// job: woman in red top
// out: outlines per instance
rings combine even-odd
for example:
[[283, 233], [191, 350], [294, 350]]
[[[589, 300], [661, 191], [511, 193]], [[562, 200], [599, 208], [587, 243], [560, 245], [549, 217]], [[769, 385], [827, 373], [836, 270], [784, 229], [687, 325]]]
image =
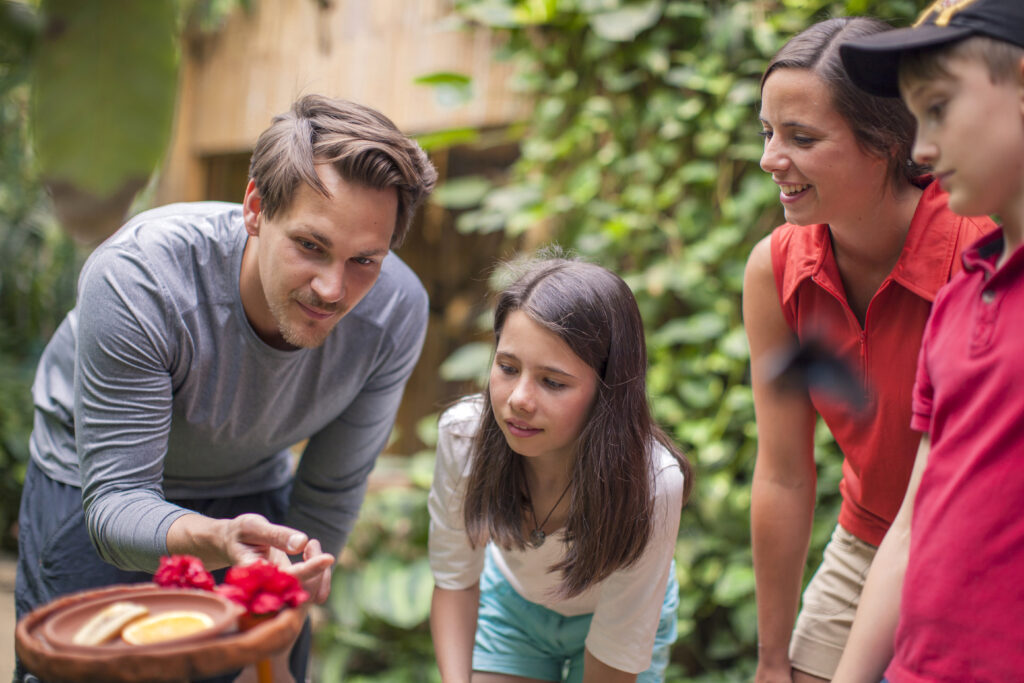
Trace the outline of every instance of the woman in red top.
[[[958, 252], [995, 226], [987, 219], [968, 219], [950, 213], [942, 190], [910, 158], [915, 122], [899, 100], [873, 97], [855, 87], [844, 72], [837, 49], [841, 42], [889, 29], [885, 23], [865, 18], [834, 18], [815, 25], [791, 39], [772, 60], [762, 78], [761, 120], [765, 142], [761, 166], [778, 185], [787, 223], [759, 242], [748, 259], [744, 284], [744, 318], [750, 349], [759, 443], [752, 488], [752, 540], [757, 592], [759, 643], [758, 682], [830, 680], [841, 655], [869, 564], [904, 495], [920, 435], [910, 430], [910, 399], [920, 340], [934, 295], [959, 267]], [[816, 390], [783, 390], [767, 376], [778, 353], [811, 339], [835, 352], [853, 368], [868, 389], [866, 405], [859, 409]], [[814, 512], [816, 485], [813, 429], [820, 414], [843, 452], [842, 504], [838, 524], [820, 567], [805, 591], [798, 619], [797, 613]]]

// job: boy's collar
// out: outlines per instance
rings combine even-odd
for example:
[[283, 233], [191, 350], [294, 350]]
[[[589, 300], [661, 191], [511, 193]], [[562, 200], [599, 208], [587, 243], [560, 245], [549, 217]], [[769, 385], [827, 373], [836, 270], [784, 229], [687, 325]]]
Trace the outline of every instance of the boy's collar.
[[887, 31], [859, 39], [842, 43], [839, 48], [844, 66], [853, 83], [871, 94], [888, 97], [899, 97], [898, 79], [899, 61], [902, 54], [909, 51], [946, 45], [974, 36], [985, 36], [1024, 47], [1024, 2], [1020, 0], [936, 0], [921, 15], [912, 27]]

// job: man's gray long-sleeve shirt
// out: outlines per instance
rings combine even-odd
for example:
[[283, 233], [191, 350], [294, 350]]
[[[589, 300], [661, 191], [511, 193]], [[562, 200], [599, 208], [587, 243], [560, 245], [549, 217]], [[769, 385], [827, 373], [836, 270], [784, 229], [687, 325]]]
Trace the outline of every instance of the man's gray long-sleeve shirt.
[[90, 256], [80, 275], [78, 301], [43, 352], [33, 389], [36, 412], [30, 447], [33, 459], [50, 478], [82, 488], [90, 534], [102, 558], [123, 568], [153, 571], [166, 550], [166, 533], [172, 522], [187, 511], [164, 499], [217, 498], [269, 491], [288, 483], [294, 469], [290, 446], [309, 438], [297, 468], [286, 523], [320, 540], [326, 552], [339, 553], [357, 516], [374, 461], [387, 442], [406, 381], [419, 357], [427, 322], [427, 296], [417, 277], [395, 254], [388, 254], [373, 289], [342, 319], [320, 348], [281, 351], [261, 342], [247, 321], [239, 293], [240, 266], [247, 237], [239, 205], [220, 203], [175, 204], [138, 215]]

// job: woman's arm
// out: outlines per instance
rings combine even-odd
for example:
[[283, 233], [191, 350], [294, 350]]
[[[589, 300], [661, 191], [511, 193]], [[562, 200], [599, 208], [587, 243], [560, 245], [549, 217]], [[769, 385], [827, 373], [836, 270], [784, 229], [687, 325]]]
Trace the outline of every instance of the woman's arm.
[[612, 667], [602, 662], [598, 659], [587, 649], [585, 649], [584, 662], [584, 670], [583, 683], [634, 683], [637, 678], [637, 674], [628, 673]]
[[833, 680], [836, 683], [861, 681], [875, 683], [882, 679], [885, 669], [893, 655], [894, 637], [899, 618], [903, 581], [907, 564], [911, 533], [911, 523], [914, 501], [928, 457], [930, 444], [926, 435], [922, 438], [904, 500], [873, 561], [864, 587], [849, 638]]
[[815, 499], [816, 477], [813, 449], [813, 436], [816, 414], [806, 393], [797, 391], [781, 392], [763, 377], [772, 355], [792, 345], [796, 340], [782, 313], [771, 263], [770, 235], [755, 245], [746, 267], [743, 291], [744, 324], [750, 347], [752, 384], [757, 425], [758, 446], [752, 486], [751, 517], [752, 546], [755, 575], [759, 645], [759, 662], [755, 681], [792, 681], [788, 649], [799, 602], [800, 590], [810, 537]]
[[477, 620], [480, 591], [478, 583], [466, 589], [453, 590], [434, 587], [430, 615], [430, 626], [437, 663], [443, 683], [469, 683], [472, 671], [472, 656]]

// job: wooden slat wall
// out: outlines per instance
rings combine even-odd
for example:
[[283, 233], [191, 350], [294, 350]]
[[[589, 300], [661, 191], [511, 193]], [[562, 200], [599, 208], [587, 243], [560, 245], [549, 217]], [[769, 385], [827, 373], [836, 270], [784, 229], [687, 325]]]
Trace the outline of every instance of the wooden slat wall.
[[[524, 114], [526, 104], [509, 91], [510, 65], [494, 61], [495, 36], [483, 30], [458, 30], [451, 21], [451, 0], [256, 0], [250, 15], [238, 9], [216, 35], [185, 51], [174, 139], [157, 194], [157, 202], [202, 200], [205, 185], [201, 158], [207, 155], [247, 151], [274, 114], [286, 110], [296, 97], [313, 92], [351, 99], [376, 108], [388, 115], [402, 130], [413, 134], [463, 126], [487, 127], [504, 125]], [[416, 77], [439, 71], [455, 71], [473, 78], [475, 97], [468, 103], [451, 109], [438, 103], [431, 88], [412, 83]]]

